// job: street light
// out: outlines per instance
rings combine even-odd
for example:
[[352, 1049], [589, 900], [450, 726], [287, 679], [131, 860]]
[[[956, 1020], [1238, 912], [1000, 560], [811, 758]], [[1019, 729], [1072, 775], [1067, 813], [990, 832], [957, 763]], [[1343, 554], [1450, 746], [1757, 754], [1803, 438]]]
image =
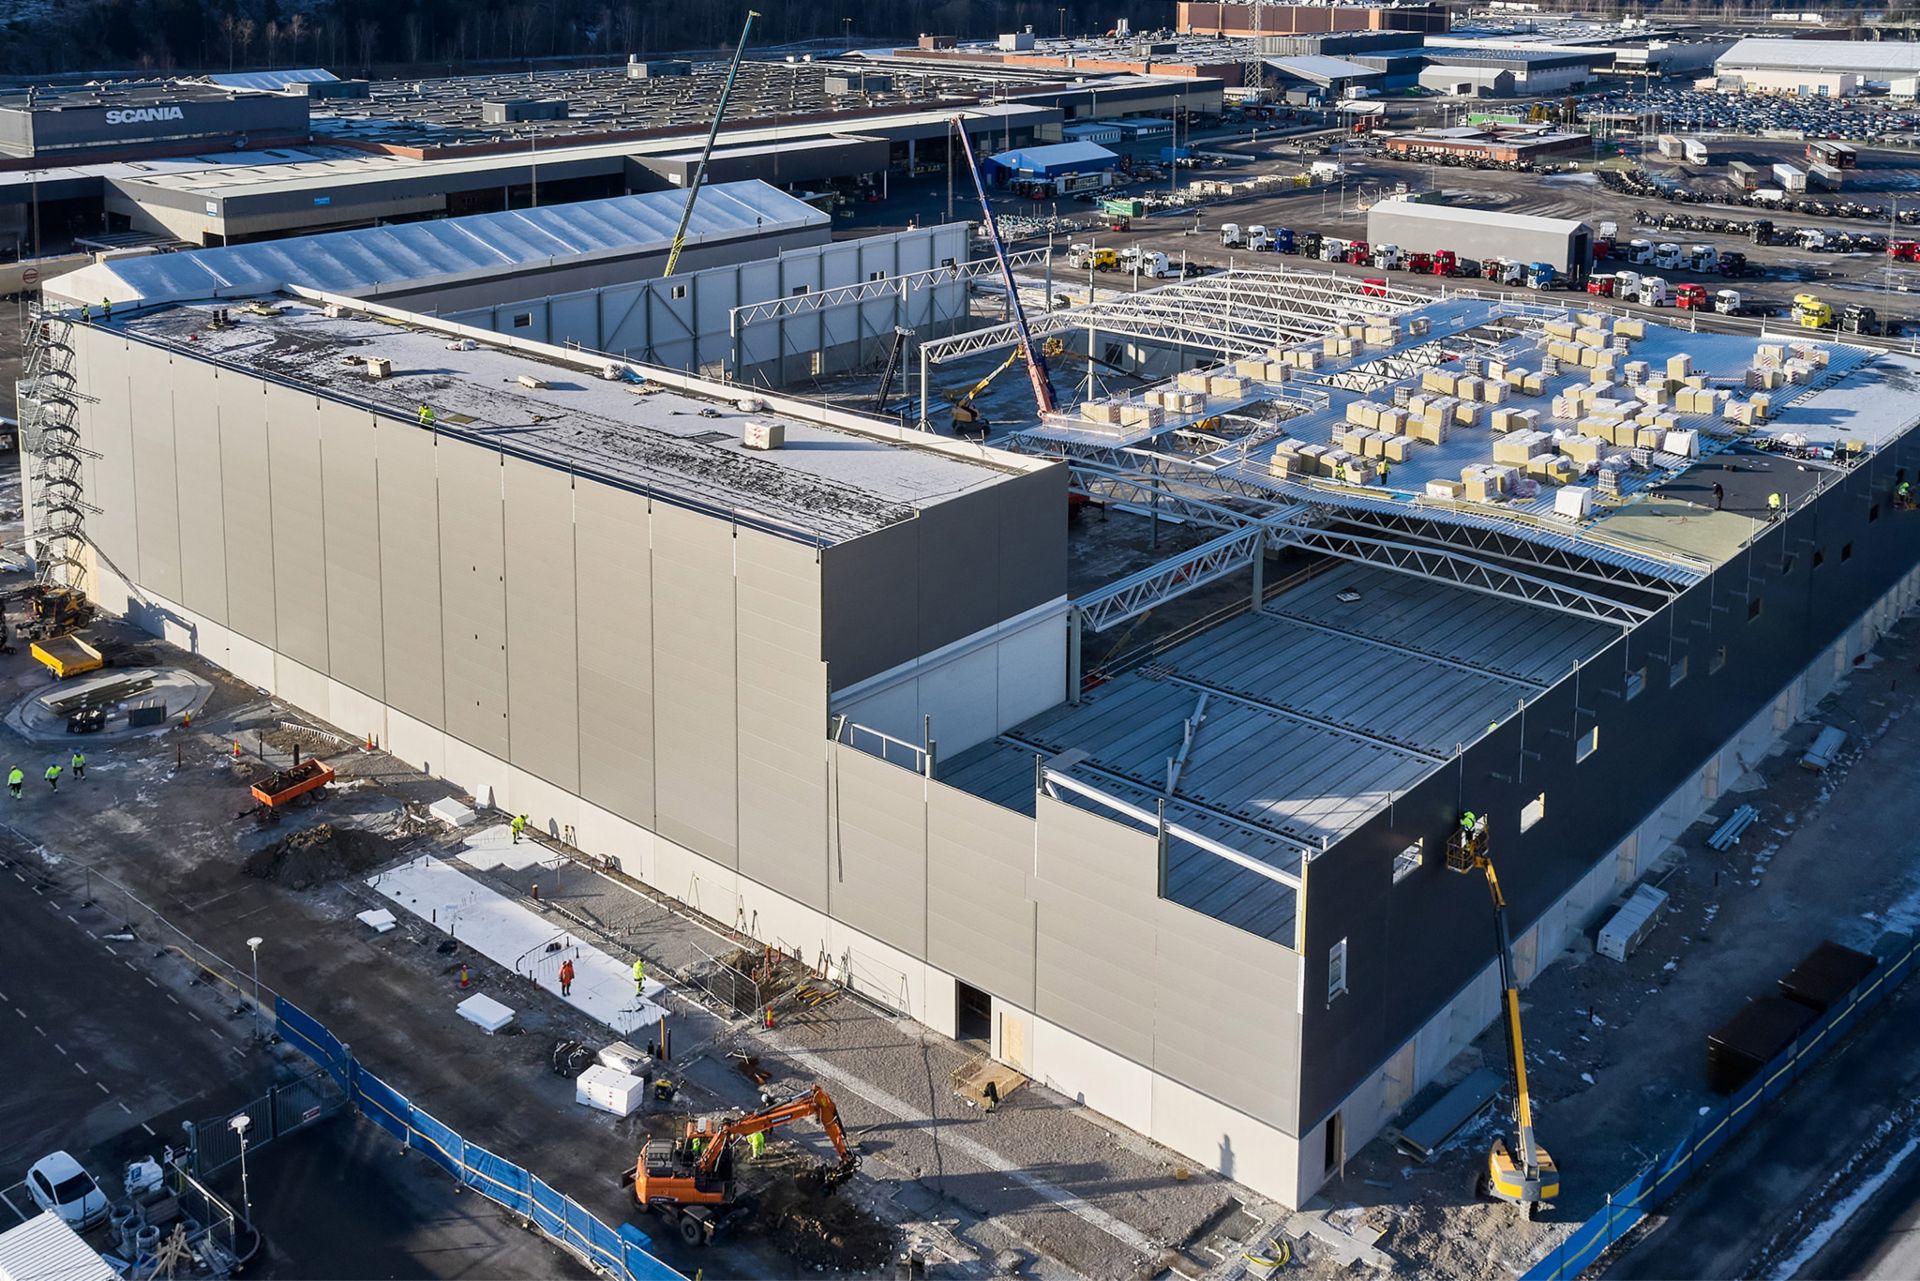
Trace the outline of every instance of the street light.
[[249, 1230], [253, 1231], [250, 1189], [246, 1164], [247, 1131], [251, 1123], [249, 1116], [243, 1113], [230, 1119], [229, 1127], [238, 1136], [240, 1144], [240, 1160], [243, 1189], [243, 1211]]
[[253, 982], [253, 1000], [257, 1035], [259, 1032], [260, 1020], [260, 998], [258, 964], [258, 951], [264, 940], [261, 936], [253, 936], [246, 941], [252, 956]]

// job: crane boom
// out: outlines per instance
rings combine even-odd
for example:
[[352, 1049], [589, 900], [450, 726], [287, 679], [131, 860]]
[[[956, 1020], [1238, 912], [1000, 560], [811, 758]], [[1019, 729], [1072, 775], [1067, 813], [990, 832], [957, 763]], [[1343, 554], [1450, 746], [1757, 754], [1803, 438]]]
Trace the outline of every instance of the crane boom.
[[711, 153], [714, 148], [730, 95], [737, 78], [749, 33], [755, 19], [763, 15], [749, 9], [728, 70], [701, 154], [691, 177], [686, 201], [673, 237], [663, 277], [672, 276], [683, 249], [686, 235]]
[[995, 254], [1019, 341], [1020, 352], [1024, 356], [1038, 407], [1042, 415], [1056, 412], [1057, 403], [1042, 353], [1034, 344], [1005, 247], [998, 230], [962, 117], [955, 115], [950, 122], [959, 135], [961, 146], [981, 205], [984, 226]]

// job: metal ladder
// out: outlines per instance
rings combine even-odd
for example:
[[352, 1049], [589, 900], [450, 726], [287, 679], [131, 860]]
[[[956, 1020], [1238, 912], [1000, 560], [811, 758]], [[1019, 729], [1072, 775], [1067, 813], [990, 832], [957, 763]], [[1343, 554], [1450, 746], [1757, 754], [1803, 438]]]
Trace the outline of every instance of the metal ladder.
[[36, 585], [80, 589], [86, 568], [81, 549], [86, 545], [85, 515], [100, 511], [84, 498], [84, 459], [101, 457], [81, 443], [75, 421], [80, 403], [95, 399], [80, 392], [74, 370], [73, 321], [65, 315], [43, 312], [34, 320], [20, 384], [23, 408], [22, 449], [31, 453], [32, 506], [36, 514], [30, 531], [36, 550]]

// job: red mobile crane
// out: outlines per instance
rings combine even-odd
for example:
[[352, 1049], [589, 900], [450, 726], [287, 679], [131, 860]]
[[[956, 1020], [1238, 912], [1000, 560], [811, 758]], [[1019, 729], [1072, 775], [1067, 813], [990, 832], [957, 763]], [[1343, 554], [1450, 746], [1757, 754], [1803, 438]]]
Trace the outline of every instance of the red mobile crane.
[[996, 257], [1024, 358], [1040, 412], [1044, 415], [1057, 411], [1057, 404], [1043, 356], [1033, 341], [1004, 244], [1001, 240], [963, 119], [957, 115], [949, 121], [959, 135], [961, 147], [981, 205], [984, 226]]

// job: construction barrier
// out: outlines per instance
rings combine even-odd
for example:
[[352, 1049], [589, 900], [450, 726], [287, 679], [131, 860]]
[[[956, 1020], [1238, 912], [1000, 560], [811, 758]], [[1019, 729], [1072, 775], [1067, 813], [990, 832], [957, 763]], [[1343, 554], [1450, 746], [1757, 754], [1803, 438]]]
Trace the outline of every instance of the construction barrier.
[[1908, 978], [1920, 953], [1920, 942], [1905, 934], [1888, 934], [1873, 950], [1881, 963], [1843, 1000], [1824, 1012], [1795, 1042], [1732, 1096], [1700, 1117], [1684, 1140], [1608, 1197], [1607, 1205], [1521, 1276], [1521, 1281], [1559, 1281], [1577, 1276], [1601, 1257], [1617, 1241], [1675, 1192], [1757, 1116], [1761, 1108], [1784, 1092], [1869, 1011]]
[[469, 1187], [529, 1221], [552, 1240], [594, 1268], [623, 1281], [686, 1281], [682, 1275], [649, 1252], [650, 1241], [644, 1232], [631, 1224], [614, 1228], [525, 1169], [461, 1137], [354, 1060], [349, 1049], [317, 1021], [283, 998], [275, 999], [282, 1039], [308, 1056], [346, 1087], [350, 1098], [365, 1117]]

